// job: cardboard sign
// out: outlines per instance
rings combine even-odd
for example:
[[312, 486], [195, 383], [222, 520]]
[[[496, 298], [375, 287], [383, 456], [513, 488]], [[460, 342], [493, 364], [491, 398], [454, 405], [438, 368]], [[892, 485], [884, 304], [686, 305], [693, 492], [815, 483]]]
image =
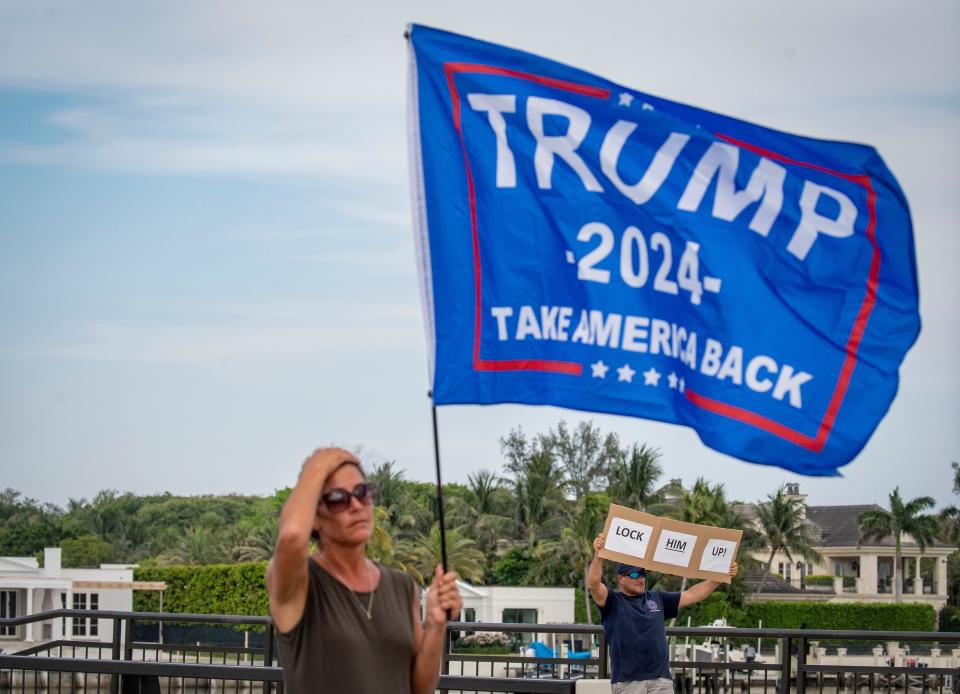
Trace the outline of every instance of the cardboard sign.
[[603, 558], [665, 573], [694, 578], [710, 579], [730, 584], [729, 568], [736, 556], [742, 535], [742, 531], [687, 523], [638, 511], [611, 503], [604, 530], [606, 541], [599, 554]]

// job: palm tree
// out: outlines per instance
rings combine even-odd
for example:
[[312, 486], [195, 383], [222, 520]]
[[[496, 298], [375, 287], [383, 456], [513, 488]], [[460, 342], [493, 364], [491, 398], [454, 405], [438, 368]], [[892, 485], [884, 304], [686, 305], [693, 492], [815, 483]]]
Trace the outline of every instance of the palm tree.
[[633, 444], [628, 455], [623, 455], [613, 463], [608, 474], [609, 482], [609, 494], [614, 503], [643, 511], [650, 502], [657, 498], [655, 484], [662, 474], [663, 469], [659, 461], [661, 456], [660, 450], [644, 444], [640, 446]]
[[215, 532], [204, 524], [189, 527], [174, 547], [162, 553], [158, 558], [158, 564], [163, 565], [201, 565], [222, 562], [225, 554], [222, 540]]
[[865, 512], [858, 517], [860, 529], [860, 541], [877, 540], [892, 536], [895, 542], [894, 580], [895, 588], [895, 602], [900, 602], [902, 587], [901, 562], [901, 544], [903, 533], [910, 534], [919, 547], [921, 554], [937, 535], [937, 520], [932, 516], [921, 512], [935, 506], [935, 500], [928, 496], [921, 496], [906, 502], [901, 499], [898, 486], [890, 495], [890, 512], [878, 507]]
[[[721, 482], [712, 486], [703, 477], [699, 477], [690, 491], [682, 490], [678, 505], [669, 515], [685, 522], [703, 525], [723, 526], [729, 517], [729, 506], [726, 500], [724, 486]], [[689, 580], [685, 575], [681, 581], [680, 590], [681, 594], [686, 588]], [[676, 616], [671, 621], [671, 626], [676, 622]]]
[[235, 560], [248, 562], [269, 560], [273, 554], [277, 541], [279, 530], [279, 515], [267, 520], [264, 524], [256, 526], [247, 532], [239, 544], [235, 545], [231, 552]]
[[787, 494], [786, 485], [782, 485], [775, 493], [768, 495], [768, 501], [758, 505], [757, 509], [760, 534], [758, 538], [758, 547], [769, 548], [770, 552], [757, 594], [761, 593], [770, 574], [770, 569], [775, 555], [782, 551], [792, 563], [794, 553], [809, 561], [820, 561], [820, 556], [813, 548], [815, 540], [812, 535], [810, 525], [806, 522], [804, 502], [801, 498]]
[[566, 519], [558, 540], [546, 541], [537, 546], [536, 555], [541, 561], [539, 566], [543, 567], [551, 560], [568, 561], [571, 568], [571, 578], [579, 581], [584, 588], [584, 599], [588, 623], [592, 625], [592, 616], [590, 594], [586, 589], [587, 573], [594, 553], [593, 544], [596, 534], [602, 530], [611, 499], [604, 494], [589, 494], [579, 500]]
[[[944, 539], [960, 547], [960, 507], [951, 505], [941, 510], [939, 515], [942, 526], [942, 535]], [[960, 495], [960, 463], [955, 461], [950, 464], [954, 471], [953, 490], [954, 494]]]
[[[437, 565], [442, 563], [439, 524], [434, 524], [428, 533], [422, 533], [411, 541], [404, 541], [398, 549], [398, 553], [407, 569], [424, 585], [432, 579]], [[445, 530], [448, 562], [448, 570], [456, 571], [465, 581], [480, 582], [484, 574], [484, 556], [476, 547], [473, 540], [464, 536], [459, 529], [450, 528]]]
[[551, 453], [544, 449], [536, 449], [528, 455], [512, 483], [516, 501], [515, 513], [518, 527], [525, 529], [525, 540], [532, 546], [545, 536], [550, 534], [551, 529], [560, 519], [556, 511], [563, 503], [563, 475]]
[[374, 526], [366, 547], [366, 552], [368, 557], [382, 564], [419, 577], [419, 573], [410, 567], [402, 555], [403, 549], [397, 538], [397, 531], [391, 524], [387, 510], [381, 506], [375, 506], [373, 510], [374, 514]]
[[403, 483], [404, 471], [395, 467], [395, 461], [387, 461], [374, 466], [368, 478], [370, 482], [376, 483], [379, 491], [380, 505], [384, 506], [394, 518], [401, 505], [403, 493]]
[[468, 475], [468, 484], [466, 492], [463, 496], [451, 495], [448, 500], [447, 519], [451, 526], [460, 528], [467, 534], [474, 539], [485, 556], [491, 556], [500, 538], [507, 537], [513, 529], [514, 520], [505, 514], [508, 504], [509, 493], [504, 487], [500, 478], [490, 471], [482, 470], [477, 473]]
[[493, 472], [488, 470], [481, 470], [476, 473], [468, 475], [468, 487], [470, 494], [470, 502], [479, 515], [494, 514], [498, 513], [498, 497], [502, 489], [501, 479]]

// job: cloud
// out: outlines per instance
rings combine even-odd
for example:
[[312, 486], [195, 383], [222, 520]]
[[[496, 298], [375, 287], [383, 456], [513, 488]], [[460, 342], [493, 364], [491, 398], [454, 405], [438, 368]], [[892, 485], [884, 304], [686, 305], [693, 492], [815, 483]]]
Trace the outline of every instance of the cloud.
[[401, 186], [405, 183], [406, 155], [402, 122], [393, 126], [379, 118], [336, 117], [329, 115], [318, 119], [290, 118], [279, 124], [275, 114], [253, 110], [243, 111], [204, 99], [181, 99], [169, 104], [119, 100], [109, 100], [97, 106], [65, 109], [50, 113], [46, 124], [62, 135], [52, 144], [26, 144], [10, 142], [0, 145], [0, 160], [13, 164], [50, 165], [151, 174], [222, 175], [280, 175], [331, 178], [377, 186]]
[[[897, 103], [933, 103], [956, 98], [960, 74], [960, 42], [955, 40], [960, 6], [949, 0], [925, 3], [923, 10], [895, 2], [807, 3], [794, 7], [701, 3], [651, 7], [624, 2], [608, 4], [603, 12], [585, 16], [575, 2], [530, 2], [510, 5], [515, 20], [505, 25], [497, 12], [469, 11], [432, 1], [401, 7], [384, 1], [330, 6], [294, 1], [278, 7], [248, 0], [225, 3], [164, 2], [116, 3], [94, 0], [73, 6], [37, 0], [0, 9], [0, 84], [58, 90], [104, 101], [100, 107], [62, 110], [48, 122], [71, 136], [60, 144], [6, 144], [0, 154], [8, 162], [116, 170], [133, 173], [332, 177], [375, 185], [404, 185], [406, 173], [404, 122], [407, 48], [400, 34], [412, 15], [431, 18], [429, 23], [553, 57], [640, 89], [812, 135], [831, 137], [831, 122], [823, 113], [869, 105], [871, 112], [895, 111]], [[603, 38], [604, 51], [583, 37]], [[697, 38], [678, 44], [680, 34]]]
[[226, 364], [273, 362], [309, 362], [329, 360], [331, 356], [382, 351], [385, 343], [393, 349], [422, 349], [421, 317], [415, 306], [358, 306], [352, 301], [349, 307], [335, 303], [323, 305], [278, 303], [223, 307], [209, 320], [185, 320], [181, 322], [88, 321], [72, 329], [68, 338], [55, 338], [55, 344], [35, 345], [26, 352], [32, 357], [88, 361], [189, 365], [207, 367]]

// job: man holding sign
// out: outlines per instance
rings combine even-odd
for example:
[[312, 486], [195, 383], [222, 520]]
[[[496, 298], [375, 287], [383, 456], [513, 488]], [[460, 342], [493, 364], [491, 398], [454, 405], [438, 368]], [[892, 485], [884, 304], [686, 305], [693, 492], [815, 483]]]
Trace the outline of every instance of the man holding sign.
[[[712, 593], [721, 582], [713, 580], [705, 580], [681, 592], [646, 590], [646, 569], [621, 563], [617, 563], [617, 581], [619, 592], [610, 591], [601, 581], [601, 553], [606, 543], [606, 536], [600, 532], [594, 542], [595, 553], [587, 573], [587, 587], [600, 609], [601, 619], [609, 646], [612, 671], [612, 691], [616, 694], [660, 694], [673, 692], [665, 628], [665, 619], [675, 617], [681, 608], [697, 603]], [[729, 572], [731, 578], [737, 574], [737, 562], [731, 562]]]

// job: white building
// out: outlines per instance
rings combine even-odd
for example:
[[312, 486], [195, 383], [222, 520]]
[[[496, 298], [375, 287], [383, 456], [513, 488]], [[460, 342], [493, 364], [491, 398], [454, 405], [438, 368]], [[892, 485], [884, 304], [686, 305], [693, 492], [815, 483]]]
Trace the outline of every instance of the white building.
[[556, 623], [570, 624], [574, 622], [574, 610], [575, 592], [574, 588], [556, 587], [474, 586], [468, 583], [457, 581], [463, 601], [462, 622], [489, 622], [535, 624]]
[[[88, 610], [133, 611], [133, 588], [162, 590], [163, 584], [133, 583], [133, 566], [103, 564], [97, 569], [65, 568], [61, 567], [61, 550], [57, 548], [45, 548], [42, 569], [35, 557], [0, 557], [0, 618], [17, 617], [41, 613], [60, 608]], [[15, 650], [22, 645], [61, 639], [101, 641], [112, 639], [112, 619], [68, 618], [14, 626], [0, 626], [0, 649]]]
[[[857, 602], [886, 603], [895, 601], [895, 587], [893, 583], [895, 556], [894, 538], [890, 537], [861, 543], [858, 518], [865, 511], [880, 509], [875, 505], [852, 505], [814, 506], [806, 504], [806, 495], [800, 494], [799, 484], [787, 484], [787, 495], [800, 500], [814, 548], [822, 558], [818, 562], [808, 562], [796, 556], [789, 558], [783, 553], [775, 554], [771, 567], [772, 578], [766, 579], [763, 594], [752, 594], [747, 600], [811, 600], [827, 602]], [[900, 576], [902, 583], [902, 601], [929, 604], [938, 612], [948, 600], [947, 559], [957, 548], [937, 538], [922, 551], [912, 536], [905, 534], [902, 539]], [[756, 523], [757, 510], [755, 505], [747, 504], [739, 509], [745, 518]], [[807, 577], [832, 576], [831, 584], [811, 585]], [[762, 578], [762, 571], [748, 577], [748, 582], [755, 591]], [[770, 556], [761, 550], [753, 555], [764, 565]]]

